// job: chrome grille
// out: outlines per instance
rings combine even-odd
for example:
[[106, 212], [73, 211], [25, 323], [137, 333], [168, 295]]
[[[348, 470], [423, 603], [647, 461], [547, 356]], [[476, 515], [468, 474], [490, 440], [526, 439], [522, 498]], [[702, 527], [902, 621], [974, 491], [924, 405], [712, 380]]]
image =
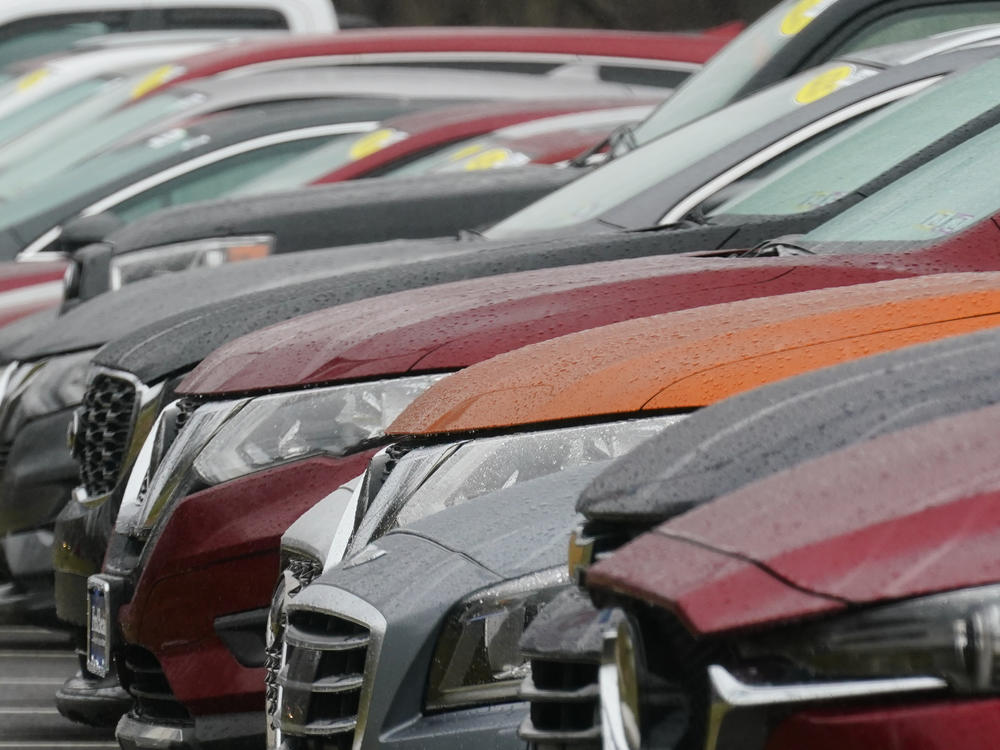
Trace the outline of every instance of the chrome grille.
[[115, 488], [122, 471], [125, 455], [134, 425], [137, 401], [136, 389], [131, 381], [101, 373], [93, 378], [85, 396], [80, 410], [73, 455], [79, 460], [82, 483], [89, 497], [97, 497], [111, 493]]
[[282, 665], [282, 655], [284, 644], [284, 631], [287, 626], [287, 613], [284, 608], [287, 600], [295, 595], [322, 573], [322, 563], [312, 558], [285, 552], [282, 578], [283, 584], [279, 590], [280, 602], [276, 599], [272, 604], [271, 617], [276, 626], [272, 635], [273, 640], [265, 649], [266, 711], [270, 728], [277, 729], [276, 720], [278, 708], [278, 680]]
[[357, 726], [365, 669], [371, 637], [370, 628], [340, 617], [304, 610], [290, 612], [284, 635], [284, 662], [277, 679], [280, 694], [278, 724], [282, 737], [281, 747], [290, 750], [310, 750], [320, 737], [324, 748], [351, 748]]
[[600, 710], [597, 661], [576, 661], [533, 658], [531, 662], [531, 673], [522, 684], [520, 692], [523, 699], [530, 702], [530, 713], [520, 727], [520, 736], [536, 748], [596, 748], [601, 744]]

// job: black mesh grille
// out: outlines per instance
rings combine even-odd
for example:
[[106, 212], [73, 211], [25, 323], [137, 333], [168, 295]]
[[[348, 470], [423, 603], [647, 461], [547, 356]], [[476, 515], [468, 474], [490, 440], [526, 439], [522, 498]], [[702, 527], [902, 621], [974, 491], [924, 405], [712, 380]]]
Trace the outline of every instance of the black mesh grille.
[[81, 405], [74, 454], [80, 464], [80, 472], [83, 485], [89, 496], [105, 495], [113, 491], [119, 478], [133, 425], [136, 403], [136, 391], [132, 383], [126, 380], [103, 374], [94, 377]]
[[277, 679], [282, 690], [279, 725], [283, 735], [282, 747], [288, 750], [311, 750], [315, 748], [351, 748], [358, 718], [362, 685], [370, 638], [369, 629], [351, 621], [331, 615], [305, 611], [290, 613], [285, 634], [285, 660]]
[[138, 718], [155, 723], [191, 722], [191, 716], [181, 703], [177, 700], [172, 691], [161, 666], [153, 654], [144, 649], [134, 646], [128, 646], [125, 651], [125, 660], [124, 667], [120, 672], [120, 678], [134, 700], [132, 713]]

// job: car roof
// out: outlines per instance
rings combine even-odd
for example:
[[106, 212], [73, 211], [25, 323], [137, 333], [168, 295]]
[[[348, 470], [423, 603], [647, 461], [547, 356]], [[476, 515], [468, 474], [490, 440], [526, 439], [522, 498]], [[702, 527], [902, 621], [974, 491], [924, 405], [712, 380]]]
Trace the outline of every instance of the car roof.
[[438, 383], [415, 400], [386, 431], [394, 435], [430, 435], [517, 427], [579, 420], [692, 410], [760, 385], [871, 353], [1000, 324], [1000, 274], [959, 274], [922, 277], [828, 289], [707, 306], [609, 325], [528, 346], [470, 367]]
[[251, 72], [268, 63], [279, 63], [285, 67], [292, 60], [298, 65], [308, 58], [355, 57], [358, 62], [377, 62], [369, 56], [381, 54], [418, 54], [441, 58], [455, 52], [471, 55], [489, 53], [488, 59], [514, 59], [523, 55], [554, 55], [566, 60], [584, 57], [633, 59], [651, 62], [660, 61], [682, 70], [694, 70], [728, 41], [728, 34], [704, 34], [700, 35], [600, 30], [471, 27], [423, 27], [344, 31], [335, 35], [299, 36], [244, 45], [240, 50], [218, 50], [185, 60], [186, 73], [177, 82], [224, 73], [231, 74], [242, 68], [241, 73]]

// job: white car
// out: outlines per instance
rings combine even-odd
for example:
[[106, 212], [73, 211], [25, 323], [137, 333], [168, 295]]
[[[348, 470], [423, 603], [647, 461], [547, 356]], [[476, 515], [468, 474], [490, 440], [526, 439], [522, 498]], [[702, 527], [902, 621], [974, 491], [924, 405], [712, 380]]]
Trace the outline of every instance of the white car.
[[213, 28], [240, 29], [282, 29], [300, 33], [320, 33], [338, 30], [337, 19], [332, 0], [178, 0], [4, 0], [0, 5], [0, 65], [67, 49], [77, 40], [94, 35], [132, 31], [148, 31], [174, 28], [189, 29]]

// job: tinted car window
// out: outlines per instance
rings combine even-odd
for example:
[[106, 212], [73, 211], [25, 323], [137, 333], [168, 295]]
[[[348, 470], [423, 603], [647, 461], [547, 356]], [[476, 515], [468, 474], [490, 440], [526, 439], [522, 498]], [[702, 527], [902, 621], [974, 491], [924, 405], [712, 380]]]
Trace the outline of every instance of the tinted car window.
[[252, 180], [278, 167], [287, 161], [315, 148], [329, 139], [325, 137], [300, 140], [266, 147], [231, 157], [155, 187], [116, 206], [112, 211], [126, 221], [132, 221], [163, 208], [225, 196], [248, 181]]
[[[848, 85], [876, 73], [862, 66], [833, 63], [805, 72], [679, 129], [616, 159], [524, 209], [486, 232], [488, 238], [501, 238], [571, 226], [595, 218], [724, 147], [746, 133], [752, 132], [821, 97], [812, 95], [814, 82], [823, 80], [829, 72], [848, 72], [840, 78], [839, 86]], [[835, 88], [829, 87], [823, 91], [827, 94]]]
[[166, 28], [213, 28], [282, 29], [288, 28], [287, 20], [281, 12], [270, 9], [205, 7], [203, 8], [186, 8], [166, 9], [163, 13]]
[[989, 62], [891, 106], [847, 128], [820, 146], [809, 150], [734, 199], [715, 209], [714, 214], [747, 215], [788, 215], [808, 211], [840, 199], [978, 115], [1000, 104], [1000, 91], [993, 84], [1000, 75], [1000, 60]]
[[106, 12], [55, 14], [14, 21], [0, 27], [0, 66], [14, 62], [66, 50], [79, 40], [90, 36], [127, 31], [132, 14], [127, 12]]
[[941, 4], [903, 10], [889, 14], [868, 25], [839, 48], [837, 54], [922, 38], [935, 34], [973, 26], [1000, 22], [1000, 2], [974, 2]]
[[[964, 230], [995, 212], [1000, 204], [1000, 172], [996, 168], [996, 158], [1000, 158], [1000, 126], [995, 126], [960, 145], [909, 174], [806, 235], [807, 242], [863, 243], [854, 246], [857, 252], [870, 252], [867, 242], [933, 241]], [[852, 246], [838, 246], [838, 252], [850, 251]]]

